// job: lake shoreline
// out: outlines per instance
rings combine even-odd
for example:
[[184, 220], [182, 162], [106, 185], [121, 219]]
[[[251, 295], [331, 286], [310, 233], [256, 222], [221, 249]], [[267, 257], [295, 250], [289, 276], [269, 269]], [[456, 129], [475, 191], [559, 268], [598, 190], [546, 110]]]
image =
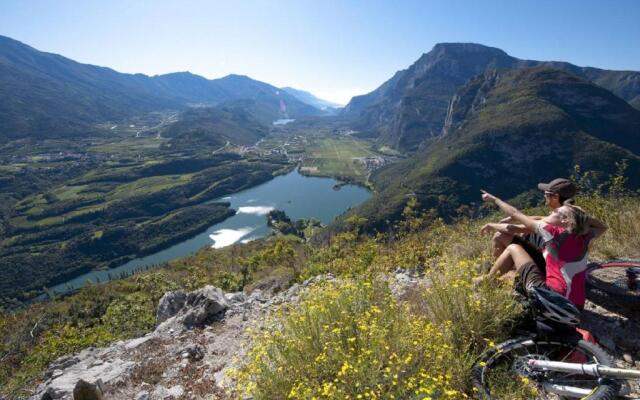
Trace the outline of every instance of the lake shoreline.
[[[249, 241], [266, 236], [272, 231], [267, 226], [265, 217], [267, 210], [276, 209], [293, 210], [292, 217], [296, 219], [318, 216], [313, 214], [318, 212], [325, 223], [331, 222], [338, 215], [369, 197], [371, 193], [360, 186], [347, 184], [339, 191], [333, 190], [334, 186], [343, 183], [327, 177], [311, 177], [300, 174], [296, 167], [286, 169], [284, 174], [276, 175], [271, 179], [241, 190], [210, 201], [216, 203], [225, 202], [229, 204], [229, 213], [214, 223], [203, 223], [193, 230], [189, 229], [190, 234], [182, 233], [168, 245], [164, 243], [141, 255], [111, 268], [100, 270], [95, 269], [66, 280], [57, 284], [48, 286], [47, 291], [59, 294], [75, 290], [84, 285], [88, 279], [92, 282], [102, 282], [138, 271], [161, 265], [173, 260], [186, 257], [207, 246], [216, 248], [214, 240], [220, 240], [224, 246]], [[336, 202], [340, 197], [344, 200]]]

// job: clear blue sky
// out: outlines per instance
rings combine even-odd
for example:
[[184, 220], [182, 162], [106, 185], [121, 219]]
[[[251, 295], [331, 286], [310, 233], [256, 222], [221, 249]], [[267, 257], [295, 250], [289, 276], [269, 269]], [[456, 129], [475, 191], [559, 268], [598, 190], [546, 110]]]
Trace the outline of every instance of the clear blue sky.
[[122, 72], [139, 72], [151, 75], [187, 70], [213, 79], [232, 73], [242, 74], [279, 86], [291, 86], [307, 90], [326, 99], [344, 103], [352, 96], [373, 90], [399, 69], [404, 69], [439, 42], [475, 42], [497, 47], [516, 57], [541, 60], [564, 60], [576, 64], [612, 69], [640, 70], [640, 0], [435, 1], [266, 0], [196, 1], [130, 0], [126, 1], [0, 0], [0, 33], [26, 43], [40, 50], [57, 53], [81, 62], [107, 66]]

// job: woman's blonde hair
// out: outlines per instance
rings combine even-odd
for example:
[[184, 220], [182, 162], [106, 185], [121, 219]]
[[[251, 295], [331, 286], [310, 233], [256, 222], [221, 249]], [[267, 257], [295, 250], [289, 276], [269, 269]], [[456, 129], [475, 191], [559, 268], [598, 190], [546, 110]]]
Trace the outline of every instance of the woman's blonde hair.
[[588, 223], [589, 218], [586, 212], [581, 208], [567, 201], [560, 208], [560, 214], [568, 220], [567, 229], [570, 233], [580, 235], [587, 234], [589, 226]]

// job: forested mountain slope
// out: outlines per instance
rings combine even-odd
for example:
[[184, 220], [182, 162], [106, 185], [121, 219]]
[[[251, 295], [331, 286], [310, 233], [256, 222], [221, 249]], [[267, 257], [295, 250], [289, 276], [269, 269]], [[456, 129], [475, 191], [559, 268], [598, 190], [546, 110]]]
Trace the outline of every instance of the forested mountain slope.
[[424, 208], [435, 208], [443, 215], [453, 215], [460, 205], [476, 201], [480, 188], [494, 191], [507, 199], [535, 187], [536, 182], [560, 176], [568, 176], [577, 163], [584, 169], [598, 171], [603, 178], [614, 171], [616, 161], [628, 160], [630, 185], [636, 188], [640, 186], [640, 121], [640, 111], [603, 88], [562, 71], [541, 67], [502, 72], [492, 71], [476, 77], [455, 94], [451, 103], [444, 134], [424, 150], [404, 161], [375, 173], [372, 178], [379, 193], [354, 212], [368, 218], [372, 227], [383, 228], [384, 221], [397, 219], [407, 201], [407, 194], [415, 194]]
[[[242, 106], [230, 104], [214, 108], [197, 108], [189, 110], [183, 113], [180, 120], [167, 127], [162, 133], [163, 137], [170, 138], [170, 145], [176, 147], [200, 145], [213, 146], [223, 146], [228, 142], [240, 145], [252, 145], [269, 132], [264, 119], [258, 120], [252, 111]], [[268, 115], [278, 112], [268, 105], [264, 105], [267, 109], [264, 113]], [[252, 99], [245, 101], [254, 105], [258, 103]]]

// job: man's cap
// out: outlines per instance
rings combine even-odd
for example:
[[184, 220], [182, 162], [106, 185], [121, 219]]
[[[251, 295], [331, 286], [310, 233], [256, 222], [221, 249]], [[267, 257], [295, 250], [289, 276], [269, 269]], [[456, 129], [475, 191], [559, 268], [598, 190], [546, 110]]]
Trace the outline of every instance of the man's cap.
[[576, 195], [577, 190], [576, 186], [569, 180], [564, 178], [557, 178], [548, 183], [539, 183], [537, 187], [541, 190], [557, 194], [564, 198], [572, 198]]

